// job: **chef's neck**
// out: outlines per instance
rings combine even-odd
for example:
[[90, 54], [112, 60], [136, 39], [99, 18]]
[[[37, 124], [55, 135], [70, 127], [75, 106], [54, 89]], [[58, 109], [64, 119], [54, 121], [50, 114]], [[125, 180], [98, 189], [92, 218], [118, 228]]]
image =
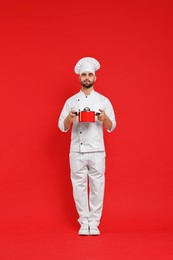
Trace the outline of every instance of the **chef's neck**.
[[85, 95], [90, 95], [91, 91], [95, 88], [93, 86], [89, 88], [86, 88], [82, 87], [81, 91], [85, 93]]

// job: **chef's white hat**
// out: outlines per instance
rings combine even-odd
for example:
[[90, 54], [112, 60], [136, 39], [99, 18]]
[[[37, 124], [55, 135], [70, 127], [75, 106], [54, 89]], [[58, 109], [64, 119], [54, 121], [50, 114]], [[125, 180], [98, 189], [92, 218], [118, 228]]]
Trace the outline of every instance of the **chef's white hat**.
[[80, 75], [84, 72], [89, 71], [87, 72], [92, 72], [94, 74], [96, 73], [94, 72], [100, 68], [100, 64], [95, 58], [89, 57], [85, 57], [81, 59], [80, 59], [75, 66], [74, 70], [76, 74], [80, 74]]

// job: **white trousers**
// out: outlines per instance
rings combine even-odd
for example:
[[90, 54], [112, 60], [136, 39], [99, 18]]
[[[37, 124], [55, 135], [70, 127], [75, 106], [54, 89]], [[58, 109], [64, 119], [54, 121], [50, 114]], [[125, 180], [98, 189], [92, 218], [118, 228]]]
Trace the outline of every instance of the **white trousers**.
[[70, 158], [71, 178], [73, 189], [73, 195], [75, 202], [77, 211], [79, 215], [78, 221], [80, 224], [99, 225], [102, 212], [104, 195], [105, 177], [105, 152], [92, 152], [86, 153], [70, 152]]

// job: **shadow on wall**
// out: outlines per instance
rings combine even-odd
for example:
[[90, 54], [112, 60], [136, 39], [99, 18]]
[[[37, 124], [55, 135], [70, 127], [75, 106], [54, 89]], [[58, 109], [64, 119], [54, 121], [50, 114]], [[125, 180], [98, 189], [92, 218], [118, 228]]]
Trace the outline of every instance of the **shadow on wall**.
[[72, 188], [70, 176], [69, 157], [70, 139], [70, 135], [71, 135], [70, 131], [66, 133], [62, 133], [58, 128], [54, 131], [53, 131], [51, 139], [49, 138], [48, 144], [47, 155], [52, 165], [52, 171], [53, 173], [51, 182], [56, 195], [55, 203], [54, 208], [55, 206], [55, 211], [57, 215], [57, 218], [63, 221], [64, 225], [73, 226], [74, 227], [77, 222], [77, 215], [73, 198]]

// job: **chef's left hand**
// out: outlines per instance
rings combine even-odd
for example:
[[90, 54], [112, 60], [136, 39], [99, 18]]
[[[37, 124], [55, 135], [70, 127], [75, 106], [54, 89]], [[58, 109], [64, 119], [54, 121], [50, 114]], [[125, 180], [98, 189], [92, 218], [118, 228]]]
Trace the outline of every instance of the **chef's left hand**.
[[102, 113], [98, 116], [98, 119], [99, 121], [104, 122], [106, 120], [107, 116], [104, 110], [100, 109], [98, 110]]

